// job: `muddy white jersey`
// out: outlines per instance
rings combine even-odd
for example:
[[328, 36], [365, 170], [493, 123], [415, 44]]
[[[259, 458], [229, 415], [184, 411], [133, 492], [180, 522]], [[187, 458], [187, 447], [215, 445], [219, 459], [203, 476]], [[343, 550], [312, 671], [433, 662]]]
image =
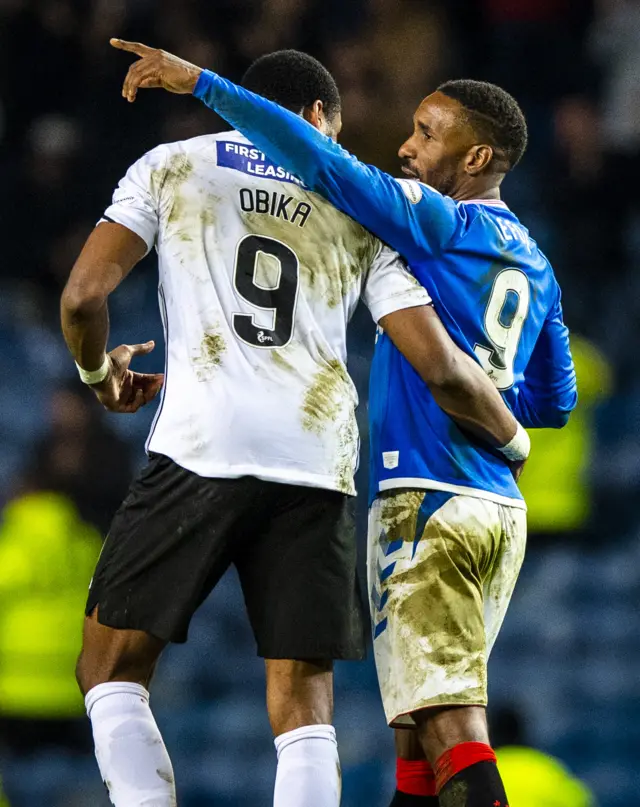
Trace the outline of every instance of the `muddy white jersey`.
[[356, 223], [271, 162], [236, 131], [159, 146], [134, 164], [120, 183], [103, 218], [127, 227], [158, 252], [159, 298], [166, 343], [165, 385], [146, 449], [166, 455], [184, 468], [206, 477], [254, 476], [265, 480], [325, 488], [353, 494], [359, 442], [355, 414], [357, 395], [346, 369], [346, 329], [361, 294], [376, 321], [393, 311], [428, 303], [430, 297], [406, 269], [399, 256]]

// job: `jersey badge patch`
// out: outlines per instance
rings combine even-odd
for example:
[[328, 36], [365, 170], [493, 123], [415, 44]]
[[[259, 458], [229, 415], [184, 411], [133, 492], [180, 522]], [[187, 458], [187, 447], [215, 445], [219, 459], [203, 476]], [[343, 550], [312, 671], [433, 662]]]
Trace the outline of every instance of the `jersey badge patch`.
[[389, 470], [397, 468], [399, 463], [399, 451], [387, 451], [382, 453], [383, 460], [383, 464], [384, 468]]

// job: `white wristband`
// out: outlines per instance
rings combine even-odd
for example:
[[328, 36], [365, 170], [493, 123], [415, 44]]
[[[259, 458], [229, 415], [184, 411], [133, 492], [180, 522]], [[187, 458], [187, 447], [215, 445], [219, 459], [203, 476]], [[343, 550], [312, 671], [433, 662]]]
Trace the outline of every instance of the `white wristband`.
[[508, 444], [498, 449], [506, 458], [512, 461], [523, 461], [527, 459], [530, 453], [530, 448], [531, 444], [529, 435], [519, 422], [516, 433]]
[[91, 385], [97, 384], [103, 381], [106, 377], [110, 368], [110, 360], [108, 355], [106, 355], [103, 364], [97, 369], [92, 371], [88, 371], [83, 368], [76, 362], [76, 366], [81, 380], [84, 384]]

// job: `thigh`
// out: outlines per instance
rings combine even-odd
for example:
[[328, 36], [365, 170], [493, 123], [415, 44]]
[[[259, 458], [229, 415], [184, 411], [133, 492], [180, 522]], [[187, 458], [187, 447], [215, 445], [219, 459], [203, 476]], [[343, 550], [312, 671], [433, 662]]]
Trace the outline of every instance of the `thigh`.
[[258, 538], [235, 558], [251, 624], [257, 641], [259, 656], [271, 659], [301, 659], [314, 660], [361, 659], [365, 652], [365, 634], [362, 601], [358, 584], [356, 562], [357, 555], [352, 505], [352, 499], [335, 491], [262, 483], [270, 486], [271, 502]]
[[231, 563], [230, 543], [250, 527], [247, 523], [254, 496], [252, 479], [204, 479], [184, 469], [166, 457], [155, 455], [132, 485], [128, 496], [114, 518], [92, 581], [86, 608], [87, 616], [97, 608], [99, 623], [110, 628], [142, 631], [165, 641], [186, 642], [189, 623], [194, 612]]
[[413, 725], [412, 712], [429, 707], [486, 705], [486, 655], [482, 581], [491, 568], [501, 534], [499, 506], [484, 500], [441, 492], [411, 490], [385, 494], [375, 501], [370, 514], [368, 563], [376, 665], [386, 715], [391, 726]]
[[526, 511], [508, 506], [499, 506], [503, 526], [501, 539], [492, 564], [484, 580], [483, 590], [484, 598], [484, 613], [487, 655], [489, 655], [494, 645], [507, 612], [524, 559], [527, 541], [527, 526]]

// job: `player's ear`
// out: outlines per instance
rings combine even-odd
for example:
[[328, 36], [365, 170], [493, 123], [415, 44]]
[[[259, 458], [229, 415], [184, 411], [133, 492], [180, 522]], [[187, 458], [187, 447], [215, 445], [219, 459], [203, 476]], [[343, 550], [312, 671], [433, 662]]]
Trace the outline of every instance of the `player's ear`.
[[325, 123], [325, 116], [322, 100], [316, 100], [312, 105], [304, 108], [303, 113], [303, 117], [316, 128], [323, 132]]
[[494, 158], [494, 151], [492, 147], [488, 145], [474, 145], [468, 150], [465, 161], [465, 171], [472, 176], [476, 176], [486, 170]]

